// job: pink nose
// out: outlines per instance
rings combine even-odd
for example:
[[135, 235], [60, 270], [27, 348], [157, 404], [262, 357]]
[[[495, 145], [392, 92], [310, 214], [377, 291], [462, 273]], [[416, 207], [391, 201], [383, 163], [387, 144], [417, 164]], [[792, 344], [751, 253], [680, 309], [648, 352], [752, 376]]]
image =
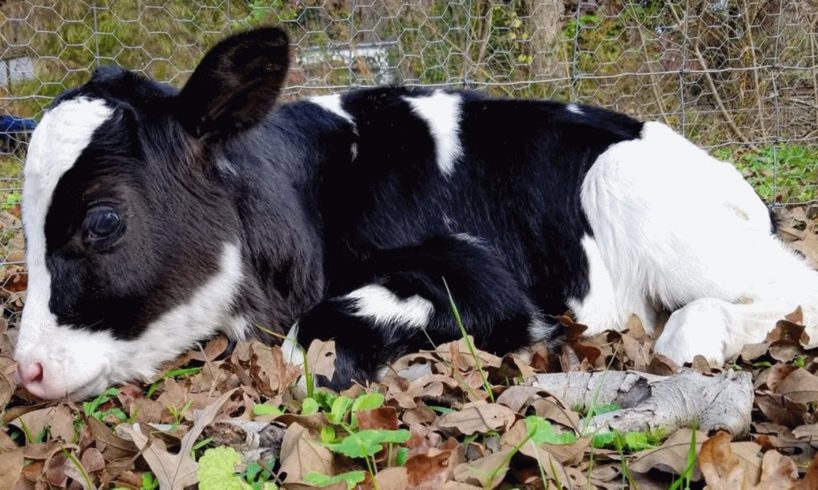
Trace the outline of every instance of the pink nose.
[[20, 382], [25, 385], [42, 381], [43, 377], [43, 366], [38, 362], [34, 362], [32, 363], [19, 363], [17, 372]]

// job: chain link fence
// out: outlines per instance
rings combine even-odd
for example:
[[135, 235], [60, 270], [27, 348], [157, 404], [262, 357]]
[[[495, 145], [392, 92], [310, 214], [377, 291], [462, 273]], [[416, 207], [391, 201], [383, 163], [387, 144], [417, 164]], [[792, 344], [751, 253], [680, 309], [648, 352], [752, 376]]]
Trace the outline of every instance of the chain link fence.
[[230, 31], [274, 23], [288, 29], [293, 45], [294, 62], [285, 99], [383, 83], [470, 88], [502, 96], [561, 99], [605, 106], [648, 119], [664, 121], [723, 159], [735, 161], [765, 200], [779, 204], [813, 201], [818, 193], [818, 8], [816, 1], [760, 0], [381, 0], [203, 0], [0, 0], [0, 300], [6, 321], [15, 319], [26, 285], [19, 207], [22, 166], [30, 129], [56, 94], [87, 79], [98, 64], [116, 63], [180, 87], [206, 49]]

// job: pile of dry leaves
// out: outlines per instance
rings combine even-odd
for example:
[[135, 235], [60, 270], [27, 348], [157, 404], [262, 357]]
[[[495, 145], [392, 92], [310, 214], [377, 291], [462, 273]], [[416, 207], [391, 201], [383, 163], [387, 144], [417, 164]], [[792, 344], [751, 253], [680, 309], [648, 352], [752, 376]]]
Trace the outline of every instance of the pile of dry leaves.
[[[0, 488], [82, 488], [179, 489], [198, 484], [200, 488], [463, 488], [774, 488], [818, 488], [818, 466], [814, 439], [818, 438], [818, 354], [795, 313], [772, 326], [766, 342], [749, 346], [728, 366], [711, 366], [701, 357], [685, 370], [651, 351], [653, 342], [634, 318], [625, 332], [581, 338], [582, 326], [560, 317], [567, 342], [555, 354], [538, 347], [529, 356], [509, 355], [502, 357], [470, 350], [467, 338], [398, 360], [380, 383], [354, 387], [340, 394], [314, 387], [313, 378], [332, 374], [333, 342], [312, 344], [307, 355], [307, 373], [287, 363], [279, 347], [254, 343], [239, 344], [229, 353], [227, 340], [219, 337], [170, 364], [153, 383], [123, 385], [85, 402], [40, 402], [12, 384], [11, 346], [4, 326], [0, 331], [0, 405], [4, 430], [0, 431]], [[548, 387], [542, 373], [616, 372], [624, 369], [646, 373], [649, 381], [616, 388], [644, 402], [655, 380], [690, 376], [698, 380], [746, 380], [752, 397], [746, 434], [731, 424], [702, 426], [696, 416], [668, 430], [648, 423], [617, 431], [599, 420], [622, 420], [629, 407], [628, 396], [604, 399], [604, 385], [578, 380], [564, 394]], [[784, 217], [782, 228], [809, 256], [815, 225], [802, 210]], [[702, 397], [700, 392], [678, 393], [677, 406]]]

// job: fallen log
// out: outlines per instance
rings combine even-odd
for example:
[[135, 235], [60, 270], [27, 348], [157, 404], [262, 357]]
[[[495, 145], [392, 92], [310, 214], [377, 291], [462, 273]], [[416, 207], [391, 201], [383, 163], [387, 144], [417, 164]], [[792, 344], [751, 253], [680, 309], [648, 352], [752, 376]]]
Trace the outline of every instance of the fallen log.
[[695, 371], [683, 369], [671, 376], [661, 376], [635, 371], [606, 371], [590, 373], [575, 372], [569, 373], [539, 374], [533, 379], [532, 385], [542, 388], [561, 400], [569, 407], [581, 406], [586, 409], [609, 404], [615, 404], [623, 408], [595, 416], [580, 422], [584, 432], [591, 433], [610, 431], [644, 431], [662, 428], [670, 432], [682, 427], [698, 426], [699, 430], [709, 433], [718, 430], [726, 430], [736, 438], [747, 434], [750, 428], [754, 389], [751, 376], [748, 372], [733, 371], [712, 375], [703, 375]]

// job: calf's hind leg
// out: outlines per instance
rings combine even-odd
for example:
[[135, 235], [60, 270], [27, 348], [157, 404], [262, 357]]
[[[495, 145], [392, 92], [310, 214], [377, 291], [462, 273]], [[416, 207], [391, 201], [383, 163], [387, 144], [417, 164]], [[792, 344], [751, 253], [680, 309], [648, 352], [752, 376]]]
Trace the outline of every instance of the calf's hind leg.
[[818, 274], [785, 247], [773, 233], [767, 208], [735, 168], [714, 158], [662, 124], [646, 123], [640, 138], [614, 145], [601, 155], [588, 174], [582, 188], [582, 204], [611, 277], [618, 308], [635, 311], [641, 299], [670, 310], [680, 309], [671, 316], [656, 349], [680, 362], [690, 361], [695, 354], [704, 354], [719, 363], [739, 350], [744, 343], [762, 341], [777, 320], [802, 305], [811, 339], [817, 335]]
[[[778, 320], [793, 312], [798, 305], [794, 300], [760, 300], [749, 304], [733, 303], [713, 298], [703, 298], [690, 303], [672, 314], [655, 346], [655, 351], [667, 356], [680, 364], [691, 361], [697, 355], [702, 355], [712, 364], [720, 365], [741, 351], [744, 345], [763, 342]], [[812, 306], [802, 307], [807, 333], [813, 343], [818, 339], [816, 308]]]

